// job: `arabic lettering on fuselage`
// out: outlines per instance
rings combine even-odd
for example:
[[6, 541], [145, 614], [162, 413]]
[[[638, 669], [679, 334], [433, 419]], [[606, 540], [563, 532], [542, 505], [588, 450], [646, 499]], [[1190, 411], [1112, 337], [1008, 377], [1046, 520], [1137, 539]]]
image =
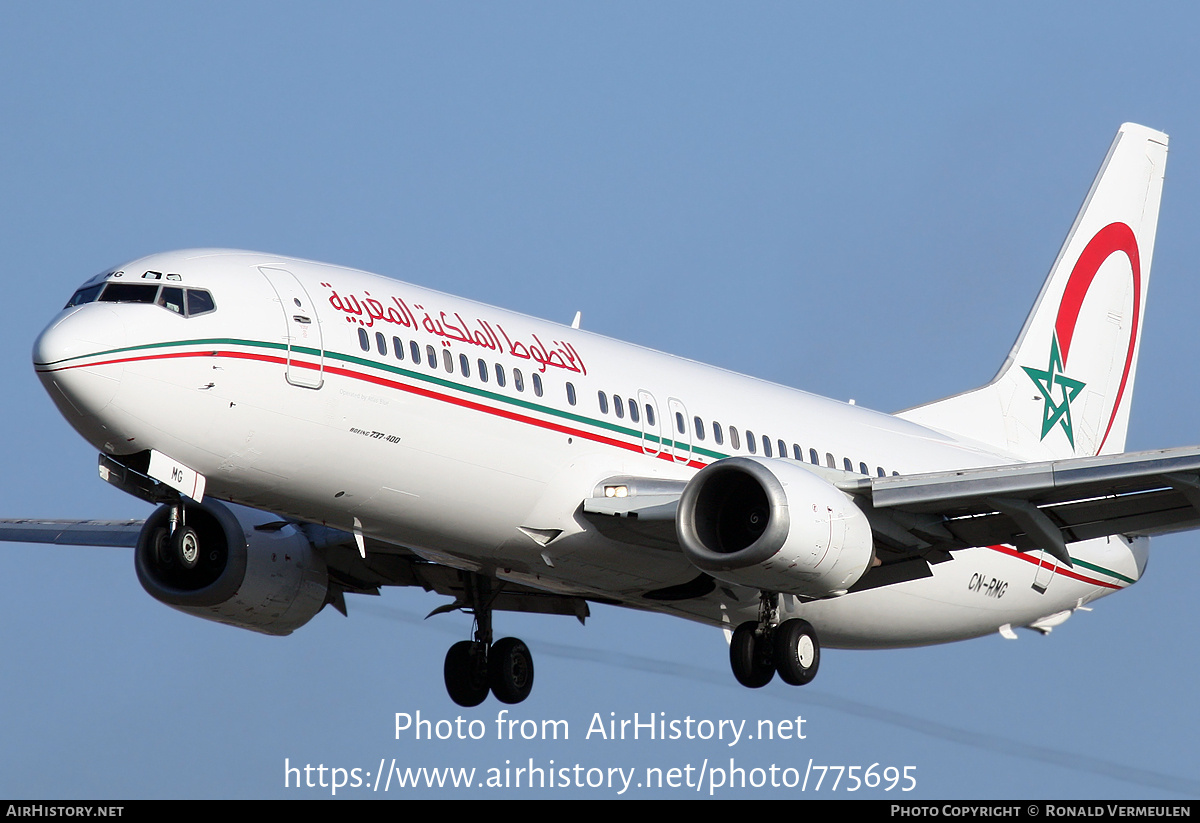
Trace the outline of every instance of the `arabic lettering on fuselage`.
[[341, 295], [330, 283], [322, 282], [322, 286], [330, 290], [329, 305], [342, 314], [348, 322], [370, 328], [385, 323], [415, 331], [421, 330], [441, 338], [448, 347], [452, 341], [509, 354], [515, 358], [531, 360], [539, 365], [539, 371], [544, 373], [549, 366], [587, 375], [586, 367], [578, 353], [568, 341], [551, 340], [548, 347], [535, 332], [525, 340], [512, 338], [501, 324], [477, 318], [471, 324], [458, 312], [449, 315], [444, 311], [434, 312], [415, 302], [411, 307], [401, 298], [390, 296], [384, 302], [364, 291], [361, 298], [353, 294]]

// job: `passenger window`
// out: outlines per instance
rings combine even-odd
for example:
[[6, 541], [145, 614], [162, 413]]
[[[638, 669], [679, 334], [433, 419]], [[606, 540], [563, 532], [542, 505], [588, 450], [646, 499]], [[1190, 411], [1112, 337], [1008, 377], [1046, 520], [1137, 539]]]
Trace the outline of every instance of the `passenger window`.
[[828, 468], [836, 469], [836, 460], [832, 454], [833, 453], [826, 453], [826, 463]]
[[818, 453], [815, 449], [810, 449], [810, 462], [814, 465], [820, 465]]
[[785, 442], [781, 439], [777, 441], [778, 449], [778, 453], [779, 457], [784, 458], [787, 456], [787, 448]]
[[853, 472], [854, 470], [852, 462], [849, 458], [844, 458], [843, 463], [845, 471], [849, 472]]
[[443, 359], [443, 365], [446, 372], [453, 374], [455, 369], [453, 356], [449, 350], [450, 349], [442, 349]]
[[376, 332], [375, 337], [377, 350], [380, 355], [386, 356], [387, 352], [387, 345], [385, 336], [380, 332]]
[[533, 373], [531, 377], [534, 389], [534, 392], [537, 397], [543, 397], [543, 384], [540, 375], [537, 373]]
[[607, 415], [609, 410], [607, 397], [604, 391], [598, 391], [598, 401], [600, 412]]
[[470, 377], [470, 366], [468, 357], [464, 354], [460, 354], [459, 358], [460, 370], [463, 377], [468, 378]]
[[503, 387], [505, 386], [505, 373], [503, 368], [500, 363], [495, 363], [495, 370], [496, 382], [498, 386]]
[[676, 410], [675, 415], [677, 431], [680, 435], [685, 433], [685, 425], [683, 416], [681, 412], [677, 411]]
[[729, 429], [729, 436], [731, 448], [736, 450], [740, 450], [740, 441], [738, 432], [736, 427], [730, 426]]
[[757, 448], [754, 434], [750, 429], [745, 431], [747, 448], [751, 454], [756, 454]]
[[717, 445], [723, 445], [724, 440], [723, 429], [720, 423], [715, 420], [712, 425], [713, 427], [713, 434], [714, 440]]
[[524, 381], [522, 373], [519, 369], [515, 368], [513, 370], [513, 380], [514, 388], [519, 392], [524, 392]]
[[705, 435], [704, 424], [701, 418], [697, 416], [694, 419], [694, 428], [697, 439], [701, 441], [705, 440]]
[[489, 373], [488, 367], [485, 361], [482, 358], [477, 360], [478, 374], [481, 382], [485, 383], [488, 381]]
[[886, 477], [886, 471], [881, 467], [877, 467], [877, 476], [881, 478]]
[[648, 426], [656, 426], [653, 406], [649, 403], [645, 404], [646, 419]]
[[568, 401], [571, 406], [575, 406], [577, 401], [575, 388], [572, 383], [568, 381], [566, 384], [566, 392]]
[[613, 404], [615, 413], [618, 418], [624, 418], [624, 408], [623, 399], [618, 395], [613, 395]]
[[634, 422], [640, 422], [638, 408], [636, 403], [637, 402], [631, 399], [628, 405], [630, 419]]
[[438, 368], [436, 352], [435, 348], [431, 345], [427, 345], [426, 348], [427, 361], [430, 368], [435, 370]]
[[403, 342], [399, 338], [394, 336], [392, 340], [393, 351], [396, 359], [403, 361], [405, 358]]
[[763, 454], [767, 457], [773, 457], [771, 440], [768, 436], [764, 435], [762, 436]]
[[365, 329], [360, 327], [358, 330], [358, 334], [360, 347], [364, 352], [369, 352], [370, 348], [370, 341], [368, 333]]
[[868, 476], [871, 474], [865, 462], [860, 462], [859, 466], [859, 470], [861, 474]]
[[410, 350], [412, 362], [416, 365], [420, 365], [422, 359], [419, 344], [415, 341], [410, 341]]

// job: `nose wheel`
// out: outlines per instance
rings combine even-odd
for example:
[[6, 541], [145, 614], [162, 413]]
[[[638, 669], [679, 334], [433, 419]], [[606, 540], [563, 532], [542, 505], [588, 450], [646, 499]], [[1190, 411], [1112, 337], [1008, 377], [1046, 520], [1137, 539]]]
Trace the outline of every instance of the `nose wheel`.
[[155, 558], [165, 567], [176, 566], [186, 571], [190, 571], [196, 568], [201, 558], [201, 540], [196, 530], [186, 525], [184, 505], [177, 505], [171, 509], [168, 525], [155, 530], [151, 538]]
[[183, 569], [190, 570], [197, 566], [200, 556], [200, 539], [195, 530], [182, 524], [171, 537], [170, 544], [172, 553]]

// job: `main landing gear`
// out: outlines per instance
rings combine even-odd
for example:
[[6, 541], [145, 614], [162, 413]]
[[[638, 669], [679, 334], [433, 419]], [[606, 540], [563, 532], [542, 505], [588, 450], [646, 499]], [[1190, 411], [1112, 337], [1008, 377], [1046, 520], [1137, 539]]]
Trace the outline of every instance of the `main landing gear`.
[[525, 644], [517, 638], [508, 637], [492, 642], [492, 603], [500, 590], [492, 591], [491, 579], [482, 575], [466, 574], [466, 602], [463, 608], [471, 611], [475, 618], [474, 640], [461, 641], [451, 646], [446, 656], [444, 667], [445, 686], [452, 700], [460, 706], [473, 707], [482, 703], [490, 692], [502, 703], [515, 704], [524, 701], [532, 690], [534, 671], [532, 656]]
[[749, 688], [760, 688], [768, 684], [778, 672], [783, 682], [798, 686], [811, 682], [816, 675], [820, 659], [820, 649], [815, 630], [806, 620], [794, 618], [776, 624], [777, 594], [764, 592], [761, 596], [759, 621], [749, 621], [739, 625], [733, 633], [730, 646], [731, 669], [738, 682]]

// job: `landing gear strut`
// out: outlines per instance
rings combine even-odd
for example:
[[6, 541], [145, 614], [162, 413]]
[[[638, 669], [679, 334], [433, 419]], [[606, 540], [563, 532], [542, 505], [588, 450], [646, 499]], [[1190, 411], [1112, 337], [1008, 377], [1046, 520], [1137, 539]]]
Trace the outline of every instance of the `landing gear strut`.
[[168, 526], [158, 528], [152, 537], [156, 558], [165, 567], [176, 565], [186, 571], [191, 571], [200, 563], [201, 543], [198, 533], [185, 523], [185, 506], [176, 505], [171, 508]]
[[762, 592], [759, 620], [746, 622], [738, 626], [731, 639], [730, 650], [731, 667], [738, 682], [749, 688], [761, 688], [770, 682], [777, 671], [783, 681], [791, 685], [804, 685], [812, 681], [816, 675], [820, 659], [820, 649], [815, 630], [807, 621], [795, 618], [776, 624], [778, 595], [771, 592]]
[[492, 590], [491, 577], [465, 572], [465, 603], [462, 607], [474, 614], [475, 622], [474, 640], [462, 641], [451, 646], [445, 658], [444, 677], [447, 691], [452, 700], [460, 706], [473, 707], [482, 703], [490, 692], [500, 701], [507, 704], [520, 703], [528, 697], [532, 689], [534, 674], [533, 660], [527, 646], [517, 638], [508, 637], [492, 642], [492, 604], [500, 589]]

